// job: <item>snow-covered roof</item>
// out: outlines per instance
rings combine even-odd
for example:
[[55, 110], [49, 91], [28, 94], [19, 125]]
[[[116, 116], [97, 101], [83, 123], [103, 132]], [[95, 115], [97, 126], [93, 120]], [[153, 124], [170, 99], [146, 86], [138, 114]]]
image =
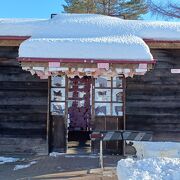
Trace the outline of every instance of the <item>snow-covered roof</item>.
[[180, 40], [180, 22], [153, 22], [138, 20], [123, 20], [119, 18], [92, 14], [61, 14], [56, 16], [52, 19], [46, 20], [24, 20], [20, 21], [14, 20], [8, 21], [0, 19], [0, 36], [30, 36], [32, 37], [22, 43], [19, 50], [19, 56], [24, 57], [69, 58], [80, 58], [107, 59], [142, 60], [142, 59], [151, 61], [153, 58], [148, 47], [142, 39], [167, 40]]
[[77, 59], [103, 59], [117, 60], [119, 59], [124, 60], [128, 59], [129, 60], [135, 59], [140, 61], [145, 60], [149, 60], [153, 59], [148, 47], [143, 41], [142, 39], [136, 36], [114, 36], [112, 37], [108, 37], [86, 38], [52, 38], [34, 39], [30, 39], [26, 41], [21, 45], [20, 50], [20, 54], [19, 52], [20, 57], [24, 57], [55, 58], [61, 58], [66, 59], [70, 58]]

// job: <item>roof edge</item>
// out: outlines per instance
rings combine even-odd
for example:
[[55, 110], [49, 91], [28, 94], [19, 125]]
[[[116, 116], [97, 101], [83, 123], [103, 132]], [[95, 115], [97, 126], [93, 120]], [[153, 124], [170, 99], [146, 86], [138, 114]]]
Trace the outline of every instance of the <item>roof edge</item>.
[[180, 43], [180, 40], [163, 40], [149, 39], [143, 39], [145, 42], [150, 43]]
[[30, 38], [32, 36], [0, 36], [0, 40], [26, 40]]
[[52, 62], [69, 63], [104, 63], [121, 64], [144, 64], [142, 63], [149, 64], [155, 64], [156, 62], [156, 60], [155, 59], [151, 60], [143, 60], [142, 58], [142, 60], [120, 59], [89, 59], [81, 58], [83, 59], [75, 58], [43, 58], [27, 57], [21, 57], [17, 58], [19, 60], [17, 61], [24, 62]]

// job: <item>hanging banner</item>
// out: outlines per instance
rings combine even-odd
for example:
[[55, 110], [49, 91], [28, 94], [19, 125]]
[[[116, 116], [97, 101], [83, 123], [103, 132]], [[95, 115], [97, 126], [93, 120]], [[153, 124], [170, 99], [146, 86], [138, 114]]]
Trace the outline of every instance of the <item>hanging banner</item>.
[[171, 73], [175, 74], [179, 74], [180, 73], [180, 69], [171, 69]]
[[99, 69], [104, 69], [109, 70], [109, 63], [98, 63], [97, 65]]
[[49, 67], [51, 68], [55, 68], [60, 67], [60, 62], [49, 62]]

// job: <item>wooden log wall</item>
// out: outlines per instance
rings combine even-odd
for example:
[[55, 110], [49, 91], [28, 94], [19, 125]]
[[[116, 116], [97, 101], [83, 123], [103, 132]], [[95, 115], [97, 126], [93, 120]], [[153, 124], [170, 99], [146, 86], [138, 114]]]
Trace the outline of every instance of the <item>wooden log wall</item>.
[[29, 72], [23, 71], [20, 66], [16, 59], [18, 56], [18, 47], [0, 47], [0, 153], [32, 153], [45, 154], [47, 153], [46, 132], [47, 114], [47, 110], [48, 84], [46, 80], [41, 80], [37, 77], [32, 76]]
[[157, 63], [154, 68], [154, 69], [149, 72], [147, 72], [145, 76], [136, 76], [133, 78], [127, 78], [126, 101], [126, 110], [127, 122], [126, 120], [127, 129], [132, 130], [149, 130], [154, 132], [154, 141], [180, 141], [180, 74], [172, 74], [170, 69], [180, 69], [180, 49], [175, 50], [169, 49], [160, 49], [158, 50], [152, 50], [152, 53], [155, 59], [157, 59]]

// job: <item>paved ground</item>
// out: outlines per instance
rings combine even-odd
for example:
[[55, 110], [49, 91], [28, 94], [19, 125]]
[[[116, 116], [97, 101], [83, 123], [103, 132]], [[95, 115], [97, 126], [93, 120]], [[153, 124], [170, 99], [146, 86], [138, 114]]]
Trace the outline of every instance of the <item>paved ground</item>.
[[[105, 170], [103, 172], [99, 167], [99, 161], [98, 156], [94, 155], [64, 155], [66, 154], [55, 157], [44, 156], [38, 157], [27, 157], [23, 159], [22, 158], [18, 162], [14, 163], [7, 163], [3, 165], [0, 165], [0, 180], [23, 180], [40, 179], [51, 180], [49, 179], [56, 180], [60, 179], [77, 180], [85, 179], [96, 180], [106, 180], [117, 179], [116, 175], [116, 171], [115, 166], [116, 168], [117, 162], [122, 158], [119, 156], [105, 156], [104, 161]], [[34, 161], [38, 162], [27, 168], [14, 171], [14, 167], [17, 165], [24, 165], [28, 164]]]

